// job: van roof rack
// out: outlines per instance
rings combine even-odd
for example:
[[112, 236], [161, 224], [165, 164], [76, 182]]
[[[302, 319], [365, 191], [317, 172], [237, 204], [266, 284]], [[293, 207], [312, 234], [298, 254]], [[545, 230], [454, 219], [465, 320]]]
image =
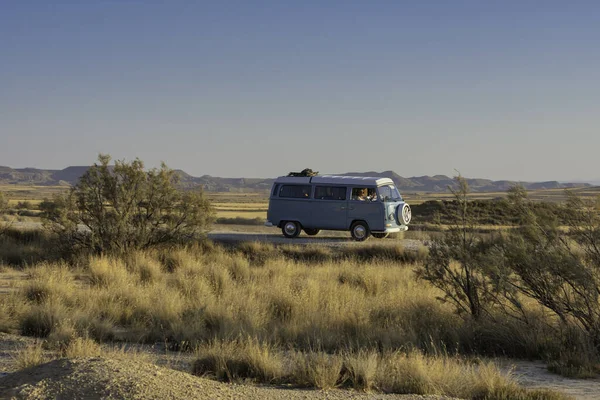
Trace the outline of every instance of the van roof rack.
[[318, 175], [318, 171], [313, 171], [313, 170], [309, 168], [306, 168], [300, 172], [292, 172], [288, 173], [287, 177], [313, 177]]

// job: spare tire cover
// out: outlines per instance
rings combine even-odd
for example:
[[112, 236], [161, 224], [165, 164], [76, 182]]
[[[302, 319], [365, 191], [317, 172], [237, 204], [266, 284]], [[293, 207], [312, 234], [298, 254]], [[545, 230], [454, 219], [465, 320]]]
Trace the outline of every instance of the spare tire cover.
[[397, 206], [396, 211], [396, 217], [398, 224], [403, 225], [408, 225], [410, 222], [412, 217], [412, 213], [410, 207], [407, 203], [402, 203]]

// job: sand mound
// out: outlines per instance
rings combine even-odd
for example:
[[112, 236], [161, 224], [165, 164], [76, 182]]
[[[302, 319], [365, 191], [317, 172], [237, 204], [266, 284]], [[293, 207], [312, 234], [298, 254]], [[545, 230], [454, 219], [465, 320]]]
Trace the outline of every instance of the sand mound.
[[311, 390], [293, 390], [247, 385], [225, 384], [197, 377], [187, 373], [156, 366], [152, 364], [133, 360], [122, 360], [99, 358], [86, 358], [84, 359], [60, 359], [35, 367], [10, 374], [0, 379], [0, 399], [181, 399], [367, 399], [407, 399], [442, 398], [434, 396], [409, 396], [374, 394], [364, 394], [337, 390], [326, 392]]
[[142, 362], [96, 358], [86, 359], [60, 359], [32, 368], [8, 375], [0, 380], [0, 398], [35, 399], [50, 399], [59, 398], [68, 399], [83, 398], [90, 399], [113, 398], [152, 399], [183, 398], [203, 398], [204, 392], [213, 390], [219, 383], [197, 378], [189, 374], [156, 366], [152, 364]]

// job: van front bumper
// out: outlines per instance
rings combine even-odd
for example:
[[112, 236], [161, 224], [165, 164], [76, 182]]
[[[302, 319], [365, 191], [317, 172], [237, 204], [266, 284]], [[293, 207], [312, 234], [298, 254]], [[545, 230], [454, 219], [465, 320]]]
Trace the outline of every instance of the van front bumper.
[[404, 225], [397, 227], [386, 227], [384, 231], [382, 232], [389, 233], [396, 233], [409, 230], [408, 229], [408, 226]]

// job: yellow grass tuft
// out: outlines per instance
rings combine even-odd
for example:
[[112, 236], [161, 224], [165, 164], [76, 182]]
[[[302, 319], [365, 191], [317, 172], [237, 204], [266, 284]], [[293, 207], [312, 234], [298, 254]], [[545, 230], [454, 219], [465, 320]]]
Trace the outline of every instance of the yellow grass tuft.
[[47, 361], [43, 349], [42, 342], [36, 342], [35, 344], [29, 345], [17, 351], [14, 359], [16, 366], [19, 370], [34, 367], [42, 364]]

